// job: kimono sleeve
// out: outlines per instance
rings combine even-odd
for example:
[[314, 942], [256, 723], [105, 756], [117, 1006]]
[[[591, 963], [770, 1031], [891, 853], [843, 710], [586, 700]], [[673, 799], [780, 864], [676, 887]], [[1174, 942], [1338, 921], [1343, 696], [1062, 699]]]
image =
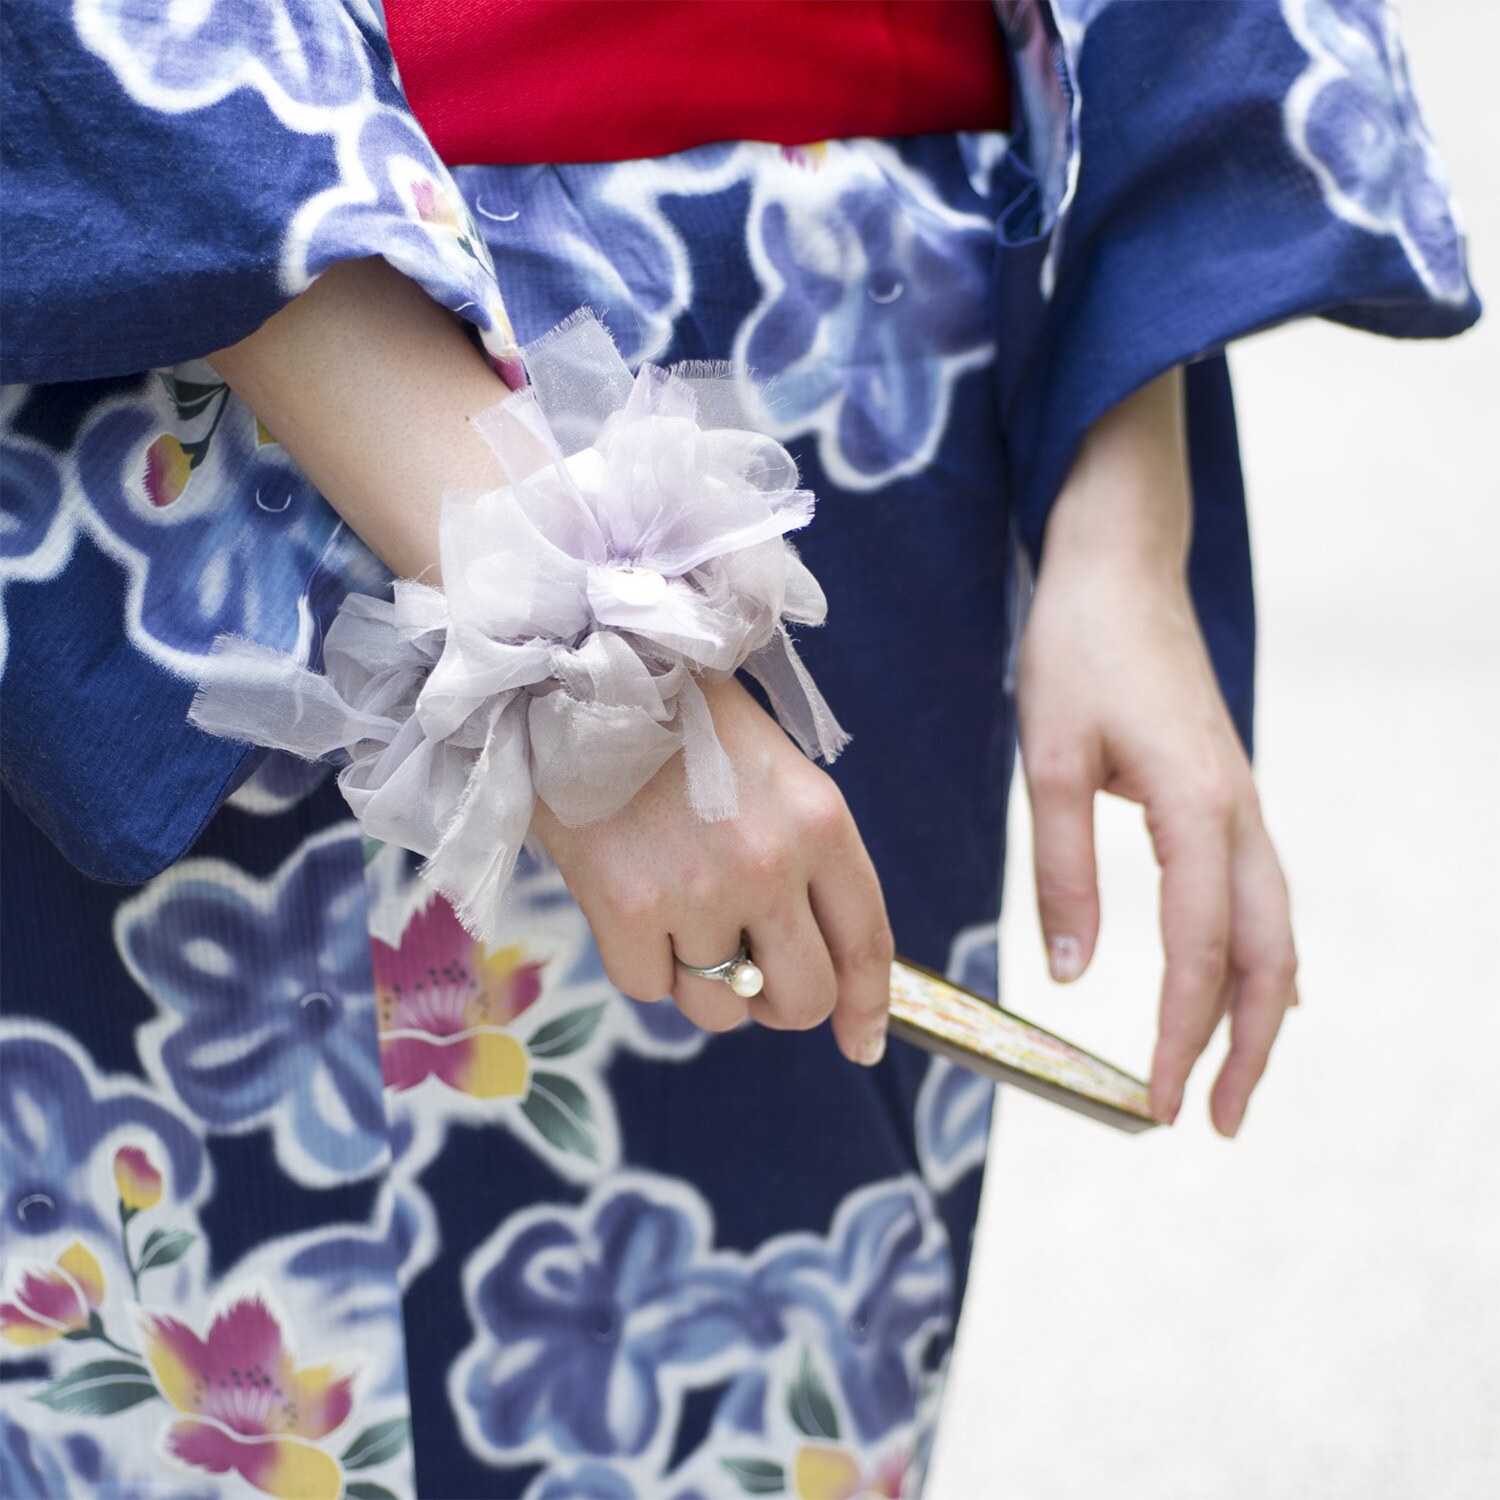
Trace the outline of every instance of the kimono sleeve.
[[95, 879], [134, 884], [186, 853], [220, 805], [257, 769], [264, 753], [204, 735], [186, 721], [194, 687], [210, 673], [213, 639], [231, 633], [316, 665], [323, 630], [350, 589], [378, 590], [390, 577], [204, 359], [250, 333], [336, 261], [380, 255], [474, 329], [497, 371], [497, 397], [524, 377], [488, 252], [455, 185], [406, 105], [373, 0], [31, 0], [2, 8], [5, 189], [0, 538], [0, 771], [7, 791], [82, 872]]
[[[1021, 351], [1004, 364], [999, 395], [1019, 532], [1032, 558], [1039, 557], [1048, 512], [1086, 427], [1133, 391], [1173, 365], [1207, 362], [1232, 339], [1310, 314], [1387, 336], [1438, 337], [1459, 333], [1479, 316], [1445, 172], [1416, 105], [1391, 8], [1374, 0], [1183, 0], [1171, 5], [1112, 0], [1057, 0], [1052, 6], [1002, 5], [1024, 105], [1017, 150], [1036, 178], [1001, 228], [1001, 325]], [[1189, 369], [1189, 390], [1205, 383]], [[1224, 405], [1206, 386], [1201, 398]]]
[[32, 0], [3, 10], [6, 213], [3, 270], [3, 384], [78, 381], [172, 367], [213, 352], [249, 334], [335, 260], [381, 255], [474, 327], [512, 385], [520, 382], [519, 360], [487, 250], [449, 176], [406, 106], [375, 6], [360, 0], [209, 0], [194, 6], [102, 0]]

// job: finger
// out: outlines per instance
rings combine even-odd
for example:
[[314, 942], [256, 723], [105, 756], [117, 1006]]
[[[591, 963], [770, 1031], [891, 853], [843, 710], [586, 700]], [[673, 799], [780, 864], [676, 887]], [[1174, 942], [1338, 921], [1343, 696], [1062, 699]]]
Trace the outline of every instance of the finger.
[[1027, 782], [1032, 811], [1036, 891], [1040, 920], [1053, 980], [1066, 983], [1078, 978], [1090, 962], [1097, 938], [1099, 918], [1094, 831], [1094, 794], [1098, 779], [1084, 761], [1049, 752], [1027, 767]]
[[752, 922], [748, 930], [752, 952], [765, 977], [764, 991], [750, 1002], [750, 1018], [773, 1029], [808, 1030], [822, 1023], [831, 1014], [838, 994], [832, 960], [803, 890], [799, 898]]
[[1242, 977], [1231, 1020], [1231, 1046], [1212, 1091], [1210, 1110], [1219, 1133], [1232, 1138], [1240, 1128], [1251, 1094], [1263, 1075], [1287, 1009], [1295, 1002], [1296, 961], [1286, 883], [1269, 837], [1257, 817], [1237, 843], [1233, 881], [1234, 927], [1229, 958]]
[[669, 938], [658, 915], [647, 912], [617, 912], [596, 907], [586, 913], [609, 982], [625, 996], [640, 1002], [657, 1002], [673, 991], [675, 969]]
[[[678, 1007], [694, 1025], [708, 1032], [728, 1032], [741, 1024], [750, 1015], [748, 1002], [734, 992], [725, 981], [688, 974], [674, 964], [675, 974], [672, 993]], [[743, 940], [742, 929], [724, 921], [696, 913], [676, 920], [670, 941], [671, 949], [682, 962], [700, 968], [713, 967], [732, 957], [739, 949]]]
[[1231, 1016], [1238, 999], [1241, 983], [1241, 976], [1231, 967], [1228, 971], [1217, 1002], [1213, 1030], [1217, 1030], [1218, 1023], [1226, 1016]]
[[1148, 806], [1148, 824], [1161, 868], [1161, 923], [1166, 962], [1161, 999], [1158, 1040], [1152, 1067], [1151, 1104], [1155, 1117], [1171, 1122], [1179, 1111], [1188, 1074], [1210, 1039], [1218, 1020], [1218, 1001], [1227, 975], [1230, 922], [1230, 829], [1228, 815], [1214, 799], [1179, 795], [1167, 813]]
[[[1214, 1007], [1214, 1020], [1209, 1029], [1211, 1035], [1217, 1028], [1219, 1021], [1232, 1012], [1239, 992], [1240, 976], [1231, 968], [1227, 971]], [[1169, 1119], [1168, 1124], [1174, 1122]]]
[[809, 903], [833, 965], [836, 994], [831, 1026], [841, 1051], [851, 1060], [870, 1067], [881, 1060], [886, 1048], [890, 994], [890, 970], [894, 952], [894, 942], [877, 874], [851, 819], [848, 840], [830, 854], [829, 862], [816, 874], [809, 888]]

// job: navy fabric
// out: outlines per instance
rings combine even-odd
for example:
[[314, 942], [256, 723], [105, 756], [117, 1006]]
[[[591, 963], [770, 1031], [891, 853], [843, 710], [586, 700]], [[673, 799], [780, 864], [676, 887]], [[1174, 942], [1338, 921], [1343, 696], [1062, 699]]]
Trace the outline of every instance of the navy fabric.
[[[404, 111], [384, 36], [375, 26], [358, 24], [361, 6], [319, 23], [316, 6], [299, 36], [307, 78], [298, 85], [291, 56], [281, 79], [289, 93], [234, 86], [247, 73], [234, 53], [255, 54], [255, 16], [230, 17], [222, 4], [209, 9], [221, 43], [203, 71], [191, 39], [143, 6], [134, 35], [145, 39], [154, 23], [162, 34], [148, 55], [133, 58], [140, 71], [123, 78], [100, 48], [80, 44], [107, 31], [110, 7], [75, 7], [67, 0], [31, 0], [0, 15], [5, 59], [3, 161], [6, 180], [6, 230], [3, 240], [6, 330], [0, 370], [3, 383], [80, 380], [170, 366], [229, 345], [253, 331], [298, 289], [282, 278], [289, 209], [341, 184], [336, 136], [291, 125], [304, 99], [324, 110], [363, 96]], [[140, 108], [141, 97], [172, 101], [166, 109]], [[119, 32], [133, 33], [128, 15]]]
[[[52, 3], [7, 8], [5, 349], [6, 393], [6, 544], [0, 582], [39, 614], [67, 598], [81, 670], [58, 674], [40, 636], [20, 634], [6, 664], [5, 782], [74, 860], [100, 879], [135, 881], [179, 858], [247, 768], [245, 759], [186, 730], [179, 719], [215, 633], [226, 628], [311, 659], [317, 629], [289, 630], [285, 609], [323, 586], [334, 606], [344, 577], [319, 562], [337, 532], [325, 506], [270, 444], [200, 437], [217, 405], [166, 398], [154, 380], [127, 399], [95, 377], [157, 369], [206, 392], [216, 379], [200, 358], [247, 332], [335, 259], [382, 253], [475, 327], [496, 359], [513, 359], [515, 340], [501, 292], [546, 253], [480, 198], [472, 210], [405, 109], [381, 31], [358, 0], [288, 12], [295, 48], [278, 44], [272, 15], [216, 3], [184, 24], [162, 8]], [[1286, 0], [1282, 7], [1203, 0], [1160, 6], [1073, 0], [1053, 6], [1001, 4], [1021, 122], [1014, 138], [964, 136], [967, 170], [992, 224], [999, 465], [1023, 546], [1038, 559], [1050, 505], [1088, 423], [1166, 367], [1211, 356], [1236, 336], [1309, 313], [1402, 337], [1453, 334], [1478, 315], [1440, 163], [1420, 120], [1388, 12], [1353, 0]], [[124, 566], [127, 602], [142, 578], [204, 565], [215, 535], [245, 537], [229, 504], [195, 528], [127, 524], [146, 505], [167, 511], [189, 459], [199, 484], [255, 503], [259, 578], [277, 577], [267, 609], [183, 608], [179, 589], [134, 636], [120, 637], [111, 587], [79, 597], [57, 565], [71, 534], [92, 539]], [[1200, 475], [1194, 590], [1226, 696], [1248, 740], [1253, 632], [1242, 504]], [[734, 350], [781, 379], [794, 372], [804, 428], [835, 398], [807, 375], [805, 339], [843, 296], [841, 276], [803, 265], [774, 214], [764, 225], [765, 266], [741, 263], [734, 276], [783, 277], [776, 306]], [[670, 255], [620, 206], [599, 203], [636, 250], [598, 243], [582, 290], [605, 310], [632, 358], [660, 357], [685, 306]], [[909, 385], [910, 410], [879, 412], [885, 363], [918, 356], [898, 345], [864, 351], [870, 370], [840, 400], [836, 440], [861, 453], [844, 480], [875, 484], [920, 462], [951, 378], [945, 368]], [[847, 252], [909, 307], [951, 269], [941, 248], [891, 240], [878, 214], [856, 224]], [[978, 357], [975, 334], [928, 298], [932, 359], [951, 365]], [[99, 716], [96, 705], [131, 698], [136, 675], [155, 712]], [[591, 229], [563, 203], [549, 210], [554, 231], [585, 243]], [[1189, 373], [1199, 449], [1210, 404], [1197, 365]], [[270, 521], [262, 477], [296, 498]], [[702, 195], [699, 159], [684, 152], [689, 196]], [[227, 396], [228, 428], [251, 419]], [[95, 469], [75, 469], [91, 435]], [[497, 288], [490, 248], [506, 266]]]
[[1088, 0], [1001, 4], [1021, 124], [1018, 133], [702, 147], [650, 162], [444, 168], [403, 105], [371, 5], [212, 0], [200, 7], [58, 0], [6, 10], [7, 381], [0, 398], [0, 644], [4, 665], [0, 1014], [0, 1371], [13, 1393], [0, 1432], [0, 1492], [14, 1496], [278, 1494], [702, 1500], [743, 1493], [919, 1494], [963, 1298], [995, 1089], [898, 1043], [874, 1070], [845, 1063], [827, 1031], [700, 1033], [669, 1003], [634, 1005], [610, 987], [582, 912], [546, 861], [522, 862], [499, 948], [477, 946], [401, 850], [364, 839], [324, 768], [211, 740], [185, 725], [186, 704], [226, 631], [316, 665], [323, 626], [349, 591], [378, 592], [390, 579], [205, 360], [340, 259], [380, 253], [466, 320], [498, 365], [582, 304], [600, 309], [627, 361], [733, 360], [758, 423], [790, 446], [819, 508], [796, 543], [829, 594], [829, 623], [797, 643], [854, 742], [833, 770], [875, 859], [902, 951], [991, 993], [1015, 722], [1007, 662], [1051, 502], [1087, 424], [1161, 370], [1184, 361], [1194, 517], [1189, 581], [1227, 704], [1250, 742], [1255, 631], [1246, 507], [1224, 344], [1249, 330], [1310, 313], [1402, 336], [1455, 333], [1477, 315], [1439, 161], [1415, 109], [1389, 13], [1359, 0], [1147, 5]]
[[[1370, 80], [1329, 77], [1326, 108], [1300, 102], [1303, 75], [1327, 60], [1309, 55], [1277, 7], [1220, 0], [1182, 0], [1173, 4], [1066, 5], [1089, 19], [1072, 49], [1049, 31], [1050, 54], [1075, 58], [1070, 103], [1076, 116], [1078, 171], [1070, 203], [1051, 222], [1020, 168], [1029, 151], [1023, 138], [1013, 159], [1021, 179], [1002, 233], [1001, 313], [1010, 353], [1000, 368], [1001, 421], [1009, 439], [1011, 480], [1023, 541], [1039, 557], [1048, 510], [1084, 430], [1127, 394], [1169, 368], [1216, 352], [1233, 340], [1295, 317], [1314, 315], [1393, 337], [1443, 337], [1463, 331], [1479, 316], [1440, 167], [1430, 155], [1399, 54], [1390, 58], [1390, 73]], [[1388, 45], [1389, 22], [1379, 6], [1306, 4], [1317, 34], [1342, 26], [1350, 55]], [[1391, 222], [1385, 232], [1373, 233], [1359, 196], [1363, 188]], [[1318, 169], [1348, 184], [1351, 201], [1329, 200]]]

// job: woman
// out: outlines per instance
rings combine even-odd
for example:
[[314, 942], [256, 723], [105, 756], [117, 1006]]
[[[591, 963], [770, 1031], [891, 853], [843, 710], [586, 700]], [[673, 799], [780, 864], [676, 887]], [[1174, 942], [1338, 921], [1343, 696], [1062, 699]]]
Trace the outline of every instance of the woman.
[[[6, 767], [6, 819], [6, 1182], [7, 1492], [527, 1495], [916, 1494], [966, 1277], [992, 1090], [882, 1037], [889, 949], [991, 985], [1005, 799], [1017, 716], [1035, 812], [1042, 926], [1059, 980], [1083, 971], [1097, 930], [1089, 806], [1100, 786], [1144, 802], [1162, 864], [1166, 971], [1152, 1105], [1166, 1121], [1221, 1014], [1233, 1044], [1211, 1100], [1215, 1127], [1233, 1135], [1295, 987], [1285, 891], [1248, 776], [1252, 635], [1246, 531], [1223, 344], [1283, 318], [1314, 312], [1387, 334], [1451, 335], [1477, 315], [1438, 163], [1409, 97], [1395, 34], [1376, 7], [1021, 5], [988, 6], [501, 6], [471, 17], [387, 6], [415, 117], [363, 4], [199, 11], [90, 1], [6, 18], [13, 213], [7, 234]], [[788, 443], [819, 506], [797, 547], [829, 596], [829, 625], [798, 644], [854, 743], [829, 774], [803, 760], [735, 680], [706, 686], [740, 779], [740, 817], [701, 825], [687, 812], [675, 761], [615, 818], [570, 831], [539, 808], [535, 831], [553, 859], [522, 862], [499, 945], [476, 945], [398, 847], [366, 843], [324, 769], [200, 735], [186, 716], [221, 632], [310, 659], [341, 599], [430, 569], [442, 490], [495, 481], [469, 420], [521, 381], [517, 351], [583, 303], [600, 308], [628, 361], [736, 358], [763, 427]], [[728, 958], [745, 928], [766, 983], [754, 998], [682, 971]], [[1018, 564], [1037, 569], [1025, 641]]]

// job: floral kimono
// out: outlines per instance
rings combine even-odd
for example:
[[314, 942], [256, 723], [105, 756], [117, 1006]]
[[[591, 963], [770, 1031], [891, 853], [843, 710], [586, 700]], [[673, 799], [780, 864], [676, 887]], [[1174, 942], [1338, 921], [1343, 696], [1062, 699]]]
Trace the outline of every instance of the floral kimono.
[[573, 166], [442, 166], [406, 106], [374, 0], [36, 0], [4, 9], [7, 204], [0, 579], [4, 776], [0, 1199], [0, 1494], [38, 1496], [677, 1500], [742, 1495], [913, 1497], [920, 1491], [964, 1289], [995, 1089], [897, 1042], [874, 1070], [846, 1064], [827, 1031], [699, 1033], [667, 1002], [637, 1005], [609, 987], [587, 924], [551, 866], [522, 862], [500, 946], [476, 945], [403, 850], [364, 839], [325, 766], [203, 736], [186, 716], [224, 632], [313, 664], [340, 600], [390, 578], [207, 363], [340, 260], [380, 254], [468, 324], [504, 374], [519, 379], [517, 348], [584, 304], [600, 310], [627, 360], [732, 359], [761, 425], [793, 449], [819, 510], [797, 545], [829, 595], [829, 623], [798, 646], [853, 741], [834, 773], [869, 844], [903, 954], [991, 991], [1015, 716], [1008, 662], [1049, 506], [1088, 424], [1162, 370], [1185, 364], [1195, 523], [1190, 579], [1227, 702], [1249, 740], [1253, 645], [1249, 550], [1224, 344], [1309, 313], [1389, 336], [1451, 336], [1478, 316], [1442, 167], [1412, 98], [1393, 20], [1374, 0], [1177, 4], [1004, 0], [1016, 119], [1013, 132], [703, 146], [660, 159]]

